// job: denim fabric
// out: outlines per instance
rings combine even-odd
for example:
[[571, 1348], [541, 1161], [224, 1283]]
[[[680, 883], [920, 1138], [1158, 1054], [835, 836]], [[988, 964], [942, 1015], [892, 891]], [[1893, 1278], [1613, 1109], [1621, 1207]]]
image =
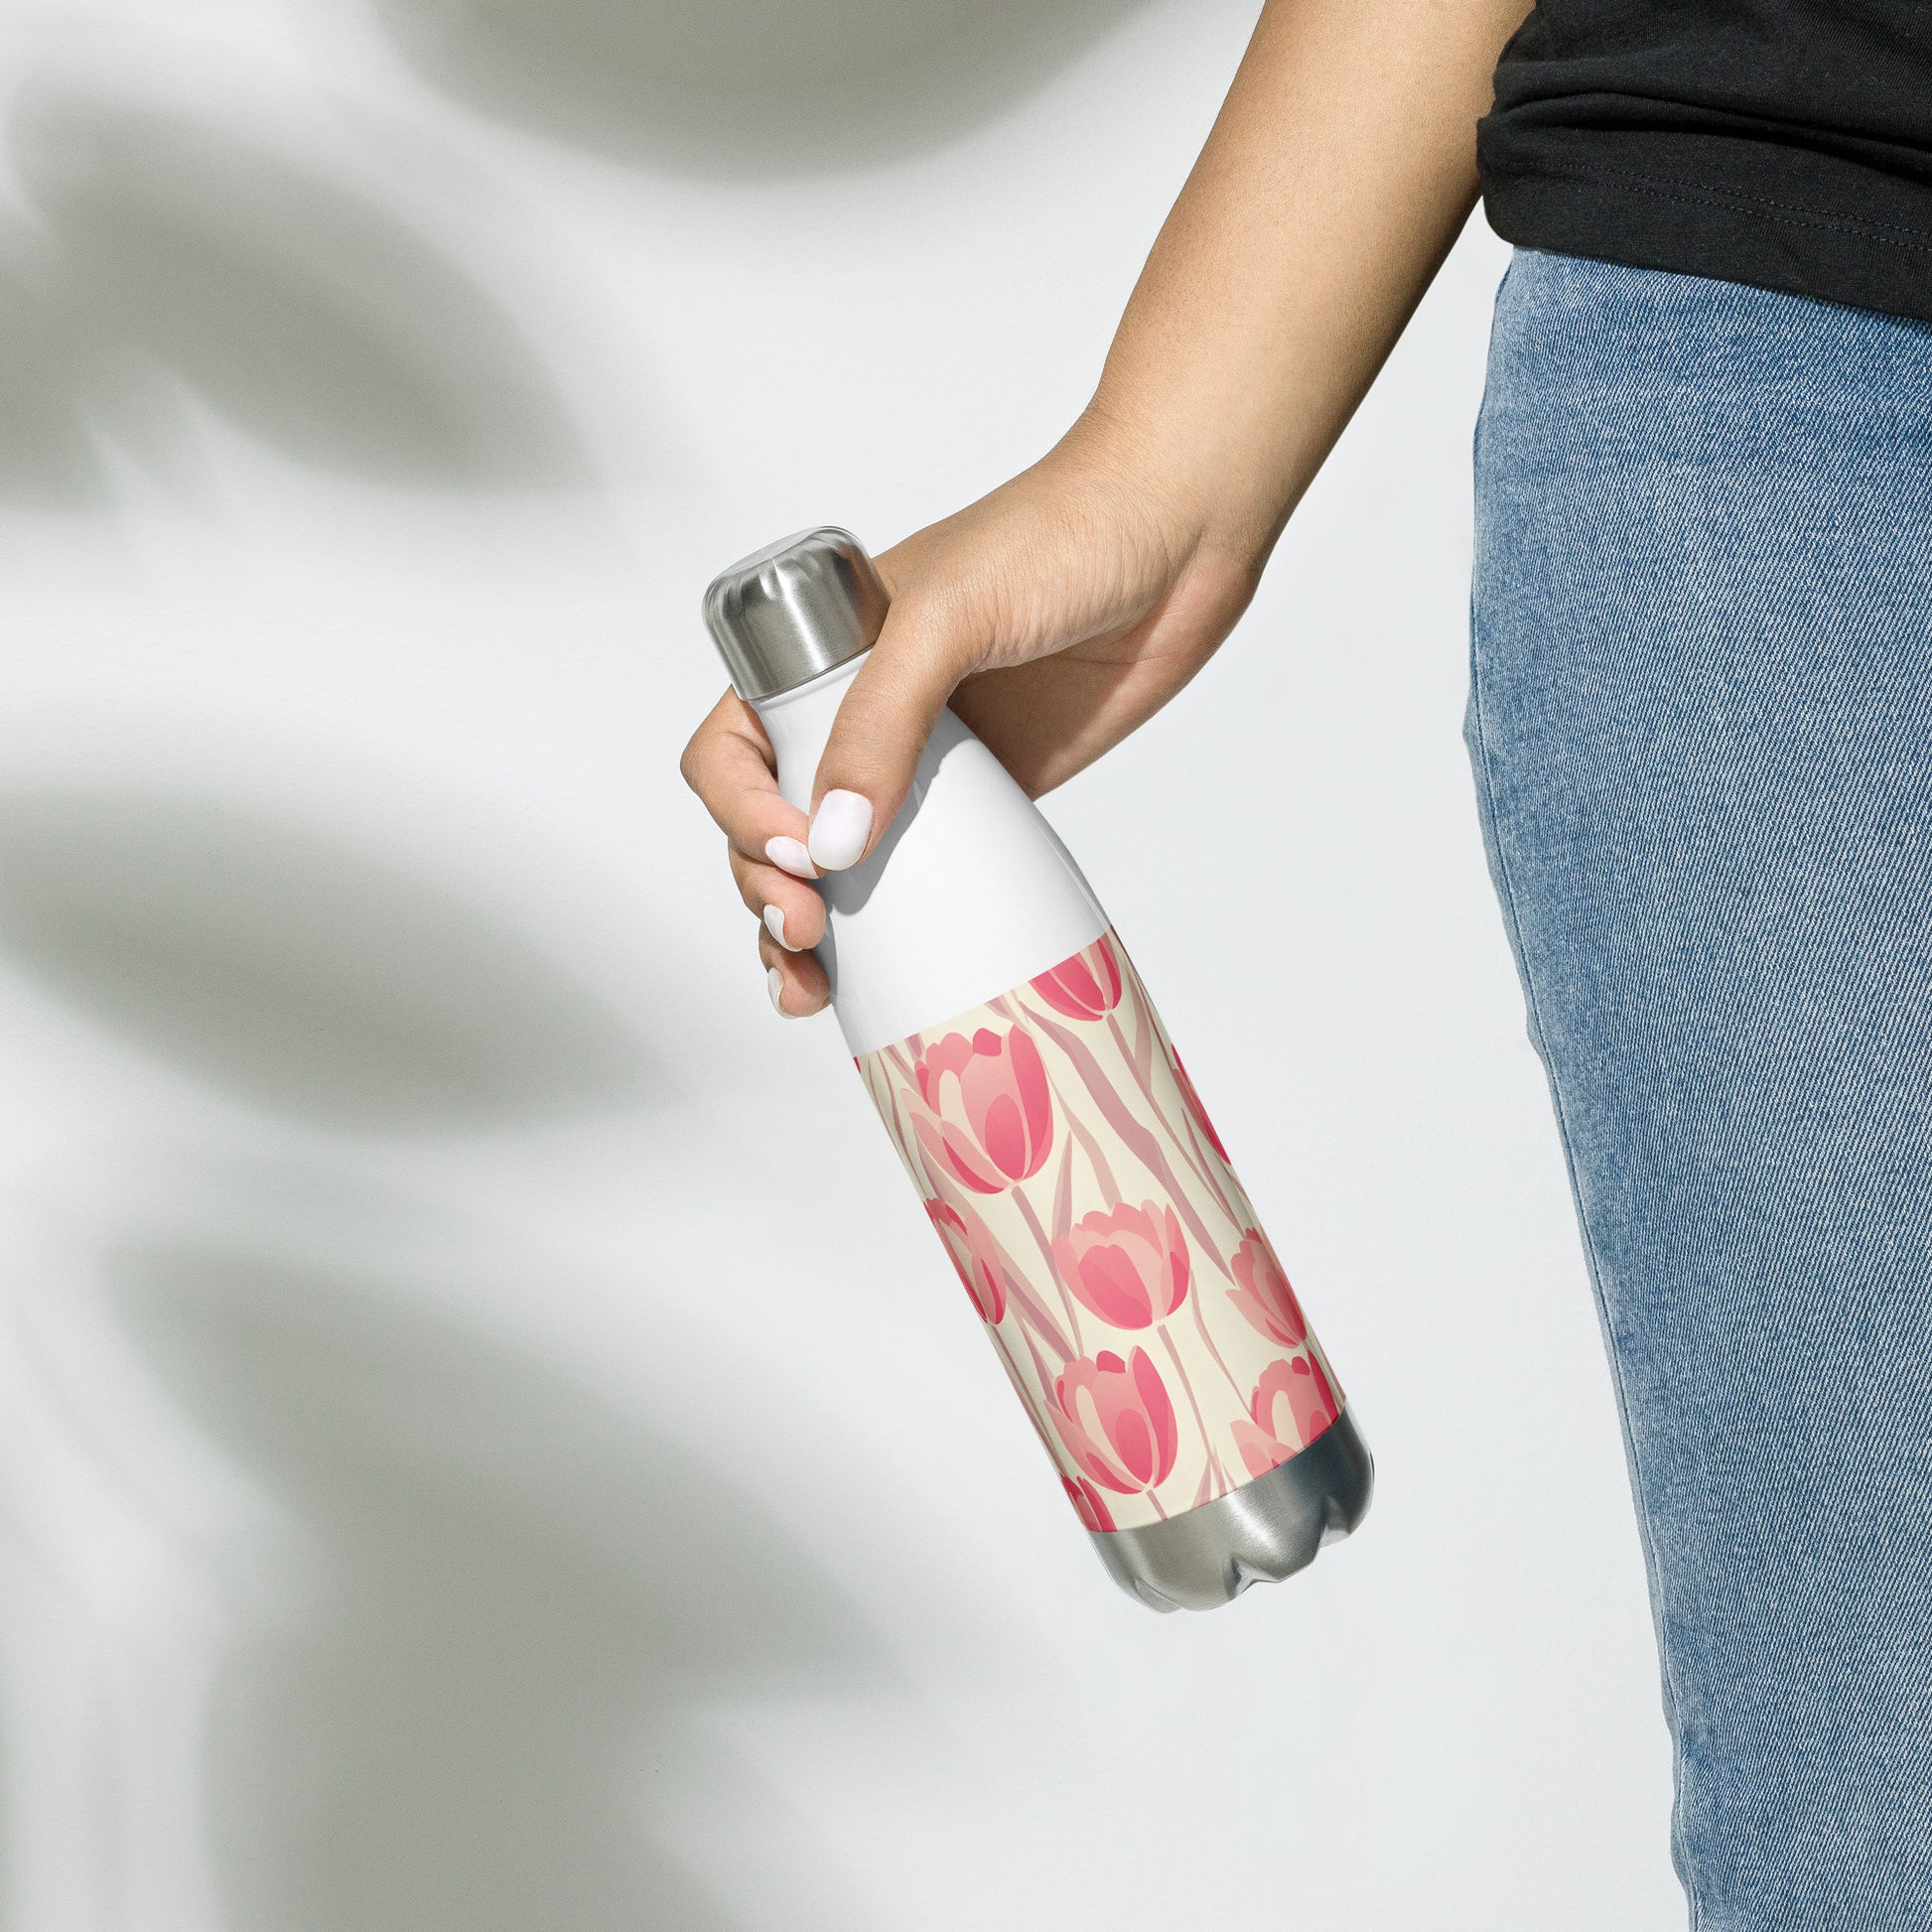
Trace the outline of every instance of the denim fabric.
[[1932, 1908], [1932, 327], [1712, 280], [1524, 252], [1504, 279], [1478, 435], [1470, 743], [1494, 873], [1556, 1103], [1614, 1373], [1645, 1548], [1678, 1771], [1672, 1843], [1696, 1926], [1708, 1932], [1924, 1932]]

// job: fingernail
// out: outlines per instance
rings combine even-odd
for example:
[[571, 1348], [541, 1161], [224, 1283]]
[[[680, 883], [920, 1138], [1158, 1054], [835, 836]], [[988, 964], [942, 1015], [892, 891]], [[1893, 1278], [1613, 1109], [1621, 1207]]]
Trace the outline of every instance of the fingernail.
[[799, 878], [811, 880], [818, 876], [805, 843], [789, 836], [776, 836], [767, 841], [764, 850], [766, 858], [774, 865]]
[[782, 1017], [790, 1018], [782, 1002], [783, 976], [779, 969], [774, 967], [767, 969], [766, 981], [769, 997], [774, 1010]]
[[824, 796], [810, 822], [808, 850], [812, 863], [822, 871], [846, 869], [856, 863], [866, 848], [874, 818], [872, 803], [861, 794], [846, 790], [832, 790]]
[[786, 950], [795, 952], [801, 949], [793, 945], [786, 937], [784, 913], [781, 908], [773, 904], [766, 904], [762, 911], [763, 923], [773, 939]]

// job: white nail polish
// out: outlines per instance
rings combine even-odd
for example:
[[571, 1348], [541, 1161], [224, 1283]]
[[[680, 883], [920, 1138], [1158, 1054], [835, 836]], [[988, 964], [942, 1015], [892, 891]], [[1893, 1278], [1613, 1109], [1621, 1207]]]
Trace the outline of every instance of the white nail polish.
[[805, 843], [790, 836], [775, 836], [766, 842], [764, 853], [769, 862], [794, 876], [808, 880], [814, 879], [818, 876]]
[[872, 803], [862, 795], [848, 790], [832, 790], [823, 797], [810, 823], [808, 849], [812, 863], [822, 871], [842, 870], [856, 863], [865, 849], [871, 833], [874, 815]]
[[782, 1004], [783, 976], [779, 969], [773, 967], [767, 969], [766, 980], [769, 997], [774, 1010], [782, 1017], [791, 1017]]
[[763, 923], [773, 939], [786, 950], [794, 952], [801, 949], [790, 943], [786, 936], [784, 914], [781, 908], [774, 904], [766, 904], [762, 911]]

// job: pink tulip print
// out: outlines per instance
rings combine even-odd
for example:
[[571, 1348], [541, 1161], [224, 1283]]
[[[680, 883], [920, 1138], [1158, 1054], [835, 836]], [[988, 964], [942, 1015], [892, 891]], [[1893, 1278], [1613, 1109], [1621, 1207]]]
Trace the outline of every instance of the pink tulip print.
[[1320, 1436], [1339, 1416], [1339, 1404], [1323, 1367], [1312, 1356], [1303, 1355], [1294, 1359], [1290, 1366], [1289, 1397], [1302, 1443], [1306, 1445]]
[[[1286, 1442], [1274, 1435], [1272, 1421], [1256, 1422], [1251, 1416], [1235, 1420], [1231, 1427], [1234, 1441], [1250, 1477], [1257, 1477], [1291, 1458], [1299, 1448], [1292, 1439]], [[1263, 1409], [1266, 1398], [1266, 1377], [1264, 1387], [1256, 1391], [1256, 1409]]]
[[860, 1069], [985, 1329], [1083, 1525], [1102, 1535], [1143, 1528], [1225, 1494], [1288, 1460], [1331, 1425], [1341, 1407], [1285, 1268], [1263, 1231], [1120, 940], [1111, 931], [1048, 969], [909, 1037], [860, 1055]]
[[1250, 1416], [1232, 1424], [1233, 1438], [1251, 1476], [1259, 1476], [1292, 1457], [1325, 1431], [1339, 1413], [1325, 1375], [1308, 1356], [1273, 1362], [1263, 1373], [1251, 1399]]
[[1073, 1021], [1094, 1021], [1113, 1011], [1122, 997], [1124, 983], [1109, 935], [1104, 936], [1030, 982], [1032, 989], [1057, 1013]]
[[923, 1203], [982, 1321], [997, 1324], [1004, 1316], [1007, 1301], [1005, 1267], [996, 1241], [979, 1216], [969, 1208], [962, 1210], [930, 1198]]
[[1090, 1481], [1083, 1477], [1077, 1480], [1063, 1476], [1061, 1480], [1067, 1495], [1082, 1523], [1091, 1532], [1114, 1532], [1117, 1527], [1105, 1501]]
[[1246, 1229], [1230, 1267], [1238, 1286], [1227, 1298], [1256, 1331], [1286, 1348], [1299, 1348], [1308, 1336], [1306, 1319], [1288, 1278], [1265, 1235], [1255, 1228]]
[[924, 1052], [913, 1069], [923, 1107], [913, 1113], [913, 1127], [925, 1155], [962, 1185], [982, 1194], [996, 1194], [1039, 1172], [1052, 1146], [1052, 1093], [1036, 1044], [1024, 1028], [1014, 1027], [1004, 1036], [984, 1026], [970, 1035], [950, 1032]]
[[1085, 1475], [1106, 1488], [1127, 1496], [1154, 1489], [1172, 1473], [1179, 1448], [1175, 1412], [1157, 1367], [1145, 1350], [1136, 1347], [1127, 1361], [1110, 1351], [1069, 1363], [1056, 1382], [1051, 1419], [1071, 1457]]
[[1195, 1125], [1212, 1146], [1224, 1165], [1230, 1165], [1227, 1151], [1205, 1110], [1177, 1052], [1169, 1046], [1169, 1059], [1178, 1090]]
[[1138, 1207], [1125, 1205], [1085, 1216], [1053, 1244], [1053, 1256], [1062, 1280], [1083, 1306], [1112, 1327], [1138, 1330], [1173, 1313], [1184, 1302], [1191, 1278], [1188, 1251], [1174, 1209], [1149, 1200]]

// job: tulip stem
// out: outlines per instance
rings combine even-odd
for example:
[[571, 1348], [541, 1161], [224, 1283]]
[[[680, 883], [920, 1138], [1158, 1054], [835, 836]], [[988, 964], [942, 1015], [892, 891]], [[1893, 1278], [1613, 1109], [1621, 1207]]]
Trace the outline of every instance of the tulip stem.
[[1020, 1316], [1020, 1326], [1032, 1349], [1032, 1333], [1036, 1332], [1050, 1345], [1063, 1362], [1074, 1359], [1081, 1351], [1077, 1345], [1068, 1341], [1022, 1279], [1015, 1274], [1009, 1274], [1007, 1284], [1010, 1301]]
[[[1139, 1057], [1130, 1047], [1115, 1016], [1109, 1014], [1108, 1025], [1121, 1056], [1132, 1071], [1149, 1106], [1183, 1162], [1208, 1189], [1231, 1220], [1239, 1220], [1190, 1128], [1191, 1151], [1175, 1128], [1153, 1088], [1150, 1069], [1143, 1069]], [[1137, 1016], [1137, 1022], [1155, 1031], [1152, 1013]]]
[[1232, 1374], [1214, 1343], [1207, 1327], [1201, 1307], [1198, 1292], [1193, 1298], [1193, 1311], [1196, 1323], [1204, 1344], [1236, 1395], [1244, 1414], [1249, 1411], [1249, 1398]]
[[1066, 1286], [1062, 1280], [1048, 1240], [1022, 1188], [1016, 1184], [1011, 1190], [1011, 1196], [1038, 1246], [1049, 1277], [1057, 1290], [1070, 1326], [1076, 1350], [1081, 1355], [1085, 1354], [1079, 1321]]
[[1229, 1266], [1209, 1234], [1201, 1215], [1151, 1132], [1137, 1119], [1089, 1050], [1067, 1031], [1035, 1011], [1028, 1016], [1069, 1060], [1112, 1130], [1161, 1185], [1209, 1260], [1226, 1279], [1233, 1280]]
[[1110, 1169], [1093, 1136], [1080, 1122], [1069, 1108], [1065, 1114], [1070, 1133], [1085, 1154], [1094, 1171], [1097, 1183], [1110, 1203], [1115, 1206], [1123, 1205], [1124, 1201]]
[[1206, 1459], [1216, 1478], [1223, 1485], [1221, 1493], [1226, 1493], [1226, 1480], [1205, 1423], [1203, 1414], [1184, 1363], [1165, 1322], [1160, 1325], [1161, 1336], [1176, 1371], [1196, 1421], [1197, 1430]]

